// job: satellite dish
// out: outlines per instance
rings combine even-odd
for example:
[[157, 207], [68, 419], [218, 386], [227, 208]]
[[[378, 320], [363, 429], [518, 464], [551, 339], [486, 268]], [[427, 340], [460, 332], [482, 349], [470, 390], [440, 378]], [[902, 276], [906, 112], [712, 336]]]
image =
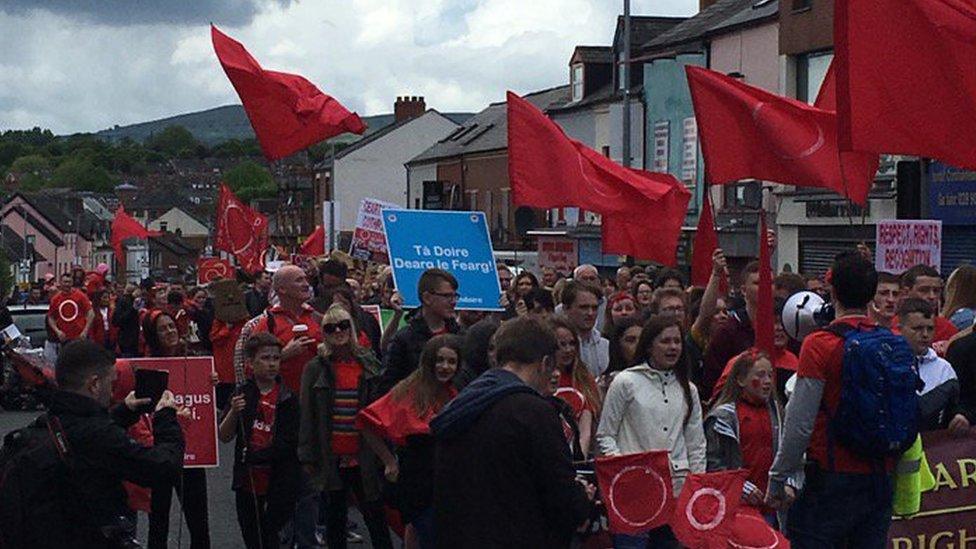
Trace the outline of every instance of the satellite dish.
[[833, 319], [834, 313], [832, 305], [826, 302], [818, 294], [808, 291], [801, 291], [790, 296], [783, 307], [782, 318], [784, 328], [787, 334], [795, 340], [799, 341], [811, 333], [829, 324]]

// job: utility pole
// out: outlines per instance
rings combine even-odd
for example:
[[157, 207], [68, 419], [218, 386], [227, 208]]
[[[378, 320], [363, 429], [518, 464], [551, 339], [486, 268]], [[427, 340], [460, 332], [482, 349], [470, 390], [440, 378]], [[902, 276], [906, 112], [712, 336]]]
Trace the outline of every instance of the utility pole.
[[631, 39], [630, 16], [630, 0], [624, 0], [624, 10], [623, 21], [624, 27], [623, 38], [624, 42], [623, 49], [623, 74], [622, 78], [623, 92], [622, 127], [623, 131], [622, 142], [622, 163], [624, 167], [631, 167], [631, 125], [630, 102], [630, 79]]

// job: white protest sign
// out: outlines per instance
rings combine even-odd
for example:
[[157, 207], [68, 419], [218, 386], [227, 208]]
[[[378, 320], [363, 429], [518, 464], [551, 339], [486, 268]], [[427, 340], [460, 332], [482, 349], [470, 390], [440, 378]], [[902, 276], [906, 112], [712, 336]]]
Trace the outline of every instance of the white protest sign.
[[350, 255], [355, 258], [382, 264], [389, 264], [389, 259], [387, 251], [386, 234], [383, 227], [382, 214], [382, 209], [397, 209], [401, 206], [369, 198], [363, 198], [359, 210], [355, 229], [350, 246]]
[[941, 260], [942, 222], [937, 220], [891, 220], [879, 222], [876, 227], [876, 270], [899, 275], [915, 265], [922, 264], [939, 269]]

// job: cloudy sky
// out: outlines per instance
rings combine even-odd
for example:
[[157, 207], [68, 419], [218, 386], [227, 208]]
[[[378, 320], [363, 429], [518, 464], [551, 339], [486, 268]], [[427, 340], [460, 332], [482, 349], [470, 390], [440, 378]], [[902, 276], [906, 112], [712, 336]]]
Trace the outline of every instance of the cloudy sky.
[[[57, 133], [88, 132], [239, 102], [213, 54], [208, 25], [210, 21], [244, 44], [265, 68], [301, 74], [360, 114], [390, 113], [396, 95], [424, 95], [429, 106], [444, 111], [478, 111], [491, 101], [503, 100], [506, 88], [522, 93], [568, 82], [567, 60], [576, 44], [609, 44], [623, 0], [0, 0], [0, 129], [46, 127]], [[698, 0], [632, 0], [634, 15], [689, 15], [697, 10]]]

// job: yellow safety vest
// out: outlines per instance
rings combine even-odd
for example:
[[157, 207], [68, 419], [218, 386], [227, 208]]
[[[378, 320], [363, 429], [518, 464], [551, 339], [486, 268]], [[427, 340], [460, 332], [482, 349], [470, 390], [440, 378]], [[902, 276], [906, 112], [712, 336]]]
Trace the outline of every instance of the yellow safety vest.
[[901, 457], [895, 469], [895, 486], [893, 504], [893, 515], [902, 517], [913, 515], [919, 512], [921, 503], [921, 494], [934, 488], [936, 483], [926, 459], [922, 444], [921, 436], [919, 435], [914, 443]]

